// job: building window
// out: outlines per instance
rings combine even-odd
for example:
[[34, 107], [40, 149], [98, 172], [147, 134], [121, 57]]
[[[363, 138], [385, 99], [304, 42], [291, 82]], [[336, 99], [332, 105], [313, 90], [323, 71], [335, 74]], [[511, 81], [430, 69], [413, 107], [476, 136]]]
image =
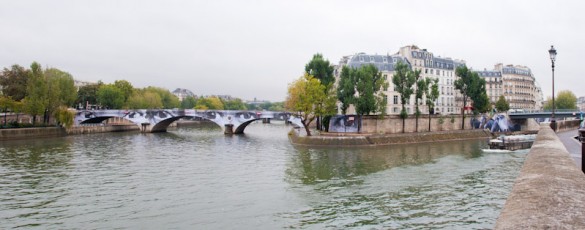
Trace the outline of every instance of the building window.
[[398, 97], [399, 96], [395, 95], [393, 97], [393, 104], [398, 104]]
[[375, 62], [375, 60], [373, 56], [371, 57], [370, 58], [370, 62]]
[[359, 58], [360, 62], [364, 62], [364, 59], [361, 55]]

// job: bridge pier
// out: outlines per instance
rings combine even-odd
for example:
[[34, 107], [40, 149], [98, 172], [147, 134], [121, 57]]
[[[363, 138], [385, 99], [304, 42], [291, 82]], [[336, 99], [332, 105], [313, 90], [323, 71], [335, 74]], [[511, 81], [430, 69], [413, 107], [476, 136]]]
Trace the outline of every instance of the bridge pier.
[[144, 133], [149, 132], [151, 131], [150, 124], [151, 123], [141, 123], [140, 129], [142, 133], [143, 132]]
[[262, 121], [263, 124], [270, 124], [271, 119], [269, 118], [263, 118]]
[[234, 134], [233, 127], [235, 125], [231, 124], [225, 124], [224, 134], [229, 135], [230, 135]]

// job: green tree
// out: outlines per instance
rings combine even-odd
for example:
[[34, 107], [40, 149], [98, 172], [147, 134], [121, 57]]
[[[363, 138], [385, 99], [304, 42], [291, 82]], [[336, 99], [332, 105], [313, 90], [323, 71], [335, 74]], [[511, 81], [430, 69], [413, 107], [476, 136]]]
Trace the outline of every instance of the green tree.
[[429, 109], [429, 123], [428, 121], [429, 127], [429, 133], [431, 130], [431, 112], [433, 112], [435, 107], [435, 103], [439, 96], [440, 91], [439, 93], [438, 85], [439, 79], [437, 78], [427, 78], [426, 81], [425, 86], [426, 84], [425, 90], [426, 100], [425, 102]]
[[47, 108], [48, 114], [53, 114], [51, 115], [56, 116], [57, 109], [62, 106], [68, 107], [73, 105], [77, 96], [77, 91], [74, 85], [74, 81], [72, 76], [68, 73], [55, 68], [49, 68], [44, 71], [47, 87], [47, 91], [46, 95], [47, 99]]
[[214, 97], [199, 98], [201, 99], [197, 100], [197, 103], [195, 107], [196, 109], [207, 110], [222, 110], [224, 109], [224, 105], [221, 100], [217, 97], [213, 96]]
[[14, 65], [9, 69], [5, 68], [0, 75], [0, 85], [2, 89], [2, 94], [11, 98], [16, 101], [20, 101], [25, 98], [27, 90], [27, 82], [30, 74], [28, 69], [27, 71], [25, 68], [18, 65]]
[[313, 55], [313, 57], [310, 62], [306, 64], [305, 68], [305, 72], [309, 75], [311, 75], [320, 81], [320, 83], [328, 87], [334, 83], [335, 79], [333, 74], [334, 70], [333, 66], [331, 65], [329, 61], [323, 58], [322, 54], [317, 53]]
[[355, 82], [351, 77], [356, 74], [351, 72], [356, 72], [356, 70], [347, 66], [343, 66], [337, 88], [337, 99], [340, 101], [342, 114], [346, 114], [347, 110], [351, 104], [353, 104], [355, 92]]
[[168, 90], [163, 88], [155, 87], [150, 86], [150, 87], [145, 88], [146, 91], [157, 93], [161, 99], [163, 106], [163, 108], [168, 109], [177, 108], [180, 106], [180, 102], [178, 98]]
[[[555, 98], [555, 108], [556, 110], [561, 109], [577, 109], [576, 105], [577, 99], [577, 98], [573, 92], [568, 90], [561, 90], [563, 91], [559, 91]], [[547, 96], [547, 100], [543, 107], [548, 110], [552, 110], [552, 98]]]
[[422, 100], [425, 90], [428, 87], [426, 86], [427, 82], [426, 79], [422, 78], [421, 75], [421, 71], [419, 70], [414, 70], [412, 72], [415, 82], [415, 86], [416, 84], [414, 95], [415, 93], [415, 132], [418, 132], [418, 119], [420, 116], [421, 112], [419, 108], [419, 100]]
[[335, 109], [336, 98], [333, 90], [325, 91], [326, 87], [317, 79], [310, 75], [306, 74], [289, 85], [288, 90], [287, 98], [285, 102], [285, 107], [290, 111], [294, 111], [298, 112], [306, 132], [308, 136], [312, 136], [309, 127], [310, 123], [318, 116], [334, 115], [336, 108]]
[[139, 90], [134, 90], [130, 97], [128, 98], [127, 105], [129, 109], [162, 109], [163, 107], [162, 101], [158, 93], [141, 89]]
[[479, 77], [479, 75], [475, 72], [473, 72], [473, 79], [472, 83], [470, 99], [473, 101], [473, 114], [475, 115], [489, 111], [490, 107], [490, 101], [485, 88], [486, 82], [484, 78]]
[[230, 100], [221, 100], [224, 105], [224, 109], [227, 110], [245, 110], [247, 109], [246, 106], [241, 99], [237, 98], [236, 99]]
[[124, 96], [122, 91], [114, 85], [112, 84], [108, 84], [100, 87], [97, 92], [97, 102], [108, 109], [121, 109], [124, 103]]
[[55, 118], [58, 124], [64, 127], [69, 128], [73, 125], [74, 121], [74, 113], [68, 110], [68, 108], [64, 106], [62, 106], [55, 110]]
[[401, 107], [402, 105], [400, 116], [403, 120], [402, 131], [404, 134], [405, 130], [405, 120], [408, 116], [408, 113], [406, 112], [405, 105], [413, 92], [412, 86], [413, 86], [415, 82], [415, 78], [409, 66], [403, 62], [399, 61], [395, 67], [395, 72], [392, 79], [395, 89], [400, 95]]
[[134, 88], [131, 83], [125, 80], [117, 80], [114, 82], [114, 86], [121, 90], [122, 94], [123, 92], [124, 103], [126, 103], [132, 94], [134, 90]]
[[88, 105], [93, 105], [97, 104], [97, 93], [99, 89], [100, 85], [98, 84], [88, 84], [90, 85], [86, 85], [79, 87], [77, 94], [77, 98], [75, 102], [76, 105], [83, 107], [81, 108], [90, 109], [85, 107]]
[[284, 106], [284, 102], [275, 102], [273, 103], [272, 103], [268, 110], [273, 111], [285, 111]]
[[[463, 97], [462, 121], [462, 130], [464, 129], [465, 121], [465, 109], [467, 106], [467, 100], [474, 97], [478, 90], [474, 89], [478, 84], [479, 77], [477, 73], [470, 70], [465, 66], [460, 66], [456, 68], [456, 76], [460, 77], [455, 82], [455, 87], [459, 90]], [[485, 86], [485, 81], [484, 84]], [[485, 87], [484, 90], [485, 92]]]
[[357, 114], [361, 115], [379, 112], [383, 115], [385, 112], [386, 98], [383, 92], [389, 86], [382, 75], [375, 66], [370, 64], [361, 67], [355, 71], [356, 74], [352, 77], [355, 81], [355, 90], [358, 96], [354, 96], [353, 101], [355, 105]]
[[[333, 74], [334, 70], [333, 66], [331, 65], [329, 61], [323, 58], [322, 54], [317, 53], [313, 55], [313, 57], [310, 62], [306, 64], [305, 69], [305, 73], [314, 77], [318, 79], [321, 84], [325, 86], [324, 91], [326, 93], [331, 90], [335, 82], [335, 78]], [[321, 119], [321, 116], [317, 116], [317, 129], [320, 130], [322, 129], [322, 123], [328, 123], [330, 117]], [[265, 110], [270, 107], [266, 107]]]
[[29, 115], [33, 116], [33, 125], [37, 124], [36, 123], [36, 116], [44, 113], [48, 102], [47, 97], [47, 86], [44, 74], [41, 65], [34, 61], [31, 65], [31, 69], [29, 72], [29, 77], [27, 83], [27, 88], [25, 100], [25, 110]]
[[498, 112], [508, 111], [510, 108], [509, 103], [508, 103], [503, 95], [501, 95], [496, 103], [495, 102], [495, 107]]
[[195, 97], [191, 96], [186, 96], [181, 102], [180, 108], [185, 109], [191, 109], [195, 108], [195, 107], [197, 100]]

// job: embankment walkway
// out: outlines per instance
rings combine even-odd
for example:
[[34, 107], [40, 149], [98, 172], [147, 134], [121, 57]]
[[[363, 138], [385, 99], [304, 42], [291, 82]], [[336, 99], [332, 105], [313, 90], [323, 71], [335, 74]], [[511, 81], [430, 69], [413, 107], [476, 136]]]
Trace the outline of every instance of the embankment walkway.
[[574, 160], [578, 168], [581, 168], [582, 157], [581, 148], [581, 143], [573, 137], [578, 136], [577, 129], [572, 129], [574, 130], [567, 130], [562, 132], [558, 132], [557, 135], [567, 150], [570, 155]]
[[585, 174], [576, 166], [575, 161], [571, 156], [558, 136], [546, 125], [542, 125], [535, 142], [527, 156], [524, 164], [496, 224], [495, 229], [585, 229], [585, 185]]

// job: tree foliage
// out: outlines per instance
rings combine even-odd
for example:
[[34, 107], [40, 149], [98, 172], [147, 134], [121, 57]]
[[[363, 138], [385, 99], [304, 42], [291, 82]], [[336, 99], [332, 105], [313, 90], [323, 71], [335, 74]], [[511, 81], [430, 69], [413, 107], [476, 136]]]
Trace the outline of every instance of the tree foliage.
[[186, 96], [181, 102], [180, 108], [185, 109], [194, 109], [196, 104], [197, 100], [195, 97], [191, 96]]
[[54, 114], [58, 108], [62, 106], [69, 107], [73, 105], [76, 99], [77, 95], [77, 89], [75, 88], [74, 81], [73, 77], [68, 73], [55, 68], [50, 68], [45, 70], [45, 76], [47, 83], [47, 109], [49, 113]]
[[419, 100], [422, 100], [423, 97], [425, 92], [427, 82], [426, 79], [421, 77], [421, 71], [419, 70], [414, 70], [412, 72], [415, 82], [415, 92], [414, 90], [415, 98], [415, 116], [416, 120], [415, 125], [415, 131], [418, 132], [418, 119], [420, 116], [421, 112], [419, 108]]
[[69, 111], [67, 107], [64, 106], [58, 107], [55, 112], [55, 118], [58, 124], [59, 124], [64, 127], [69, 128], [73, 125], [74, 121], [74, 116], [75, 116], [73, 112]]
[[212, 97], [201, 98], [197, 100], [197, 105], [196, 103], [195, 109], [208, 110], [222, 110], [224, 109], [224, 105], [222, 101], [217, 97], [216, 96], [212, 96]]
[[459, 90], [463, 97], [463, 108], [462, 125], [462, 129], [464, 129], [465, 121], [465, 115], [464, 110], [467, 106], [467, 100], [472, 99], [474, 103], [474, 113], [480, 112], [484, 112], [489, 110], [489, 99], [485, 90], [485, 80], [479, 77], [479, 75], [475, 72], [470, 70], [465, 66], [459, 66], [456, 70], [456, 75], [460, 78], [455, 81], [455, 87]]
[[89, 104], [89, 105], [93, 105], [97, 104], [97, 92], [99, 89], [100, 85], [96, 84], [88, 84], [90, 85], [86, 85], [79, 87], [77, 94], [77, 98], [75, 102], [75, 104], [79, 105], [83, 108], [84, 108]]
[[399, 61], [395, 66], [395, 72], [392, 78], [392, 81], [395, 87], [395, 91], [400, 94], [401, 110], [400, 116], [403, 120], [403, 124], [402, 131], [405, 132], [405, 120], [408, 116], [405, 106], [413, 92], [412, 86], [415, 84], [415, 77], [410, 68], [406, 63]]
[[381, 72], [373, 65], [365, 65], [351, 72], [353, 76], [351, 77], [355, 82], [355, 90], [357, 94], [354, 97], [353, 101], [355, 105], [357, 114], [361, 115], [379, 112], [384, 114], [387, 102], [384, 92], [387, 88], [388, 84], [383, 77]]
[[426, 96], [425, 104], [428, 106], [429, 112], [429, 123], [428, 121], [429, 127], [429, 133], [431, 130], [431, 114], [434, 110], [435, 105], [435, 101], [439, 98], [440, 91], [439, 93], [438, 85], [439, 79], [437, 78], [427, 78], [425, 84], [424, 93]]
[[309, 126], [314, 119], [318, 116], [334, 115], [336, 111], [335, 105], [336, 99], [334, 92], [332, 90], [326, 91], [326, 87], [317, 79], [310, 75], [306, 74], [305, 75], [290, 84], [289, 83], [287, 98], [285, 102], [285, 107], [290, 111], [298, 112], [307, 134], [309, 137], [311, 134]]
[[140, 90], [134, 90], [132, 94], [129, 98], [127, 103], [127, 107], [130, 109], [162, 109], [163, 107], [162, 101], [160, 97], [156, 92], [149, 91], [142, 89], [138, 89]]
[[125, 104], [134, 91], [134, 88], [131, 83], [125, 80], [117, 80], [114, 82], [114, 86], [118, 88], [122, 93], [124, 101]]
[[498, 112], [502, 112], [507, 111], [510, 109], [509, 103], [508, 103], [503, 95], [501, 95], [498, 100], [495, 104], [495, 107]]
[[0, 74], [0, 85], [2, 89], [2, 94], [11, 98], [16, 101], [20, 101], [25, 98], [27, 90], [27, 83], [29, 75], [29, 71], [23, 67], [18, 65], [13, 65], [10, 69], [6, 68]]
[[353, 104], [354, 97], [355, 93], [355, 82], [352, 76], [352, 68], [343, 65], [342, 69], [337, 87], [337, 98], [341, 104], [341, 108], [342, 114], [346, 114], [347, 110], [351, 104]]
[[[333, 74], [334, 70], [333, 66], [331, 65], [329, 61], [323, 58], [322, 54], [317, 53], [313, 55], [313, 57], [310, 62], [306, 64], [305, 68], [305, 72], [310, 75], [319, 80], [324, 85], [328, 87], [334, 83], [335, 79]], [[325, 90], [328, 88], [324, 89]]]
[[243, 101], [241, 99], [237, 98], [236, 99], [228, 100], [221, 100], [224, 106], [224, 109], [227, 110], [247, 110], [247, 108]]
[[42, 68], [36, 61], [31, 64], [31, 68], [29, 72], [29, 78], [27, 84], [27, 88], [25, 100], [25, 111], [29, 114], [33, 116], [33, 124], [37, 123], [36, 122], [36, 116], [44, 113], [47, 105], [47, 86]]
[[98, 103], [108, 109], [121, 109], [124, 104], [124, 96], [122, 90], [121, 90], [114, 85], [112, 84], [107, 84], [100, 87], [97, 92], [97, 99]]
[[[556, 110], [561, 109], [577, 109], [576, 102], [577, 104], [577, 98], [573, 92], [568, 90], [561, 90], [563, 91], [559, 91], [555, 98], [555, 108]], [[552, 110], [552, 98], [547, 96], [547, 100], [543, 107], [548, 110]]]
[[168, 109], [177, 108], [180, 106], [180, 102], [178, 98], [168, 90], [163, 88], [155, 87], [151, 86], [144, 89], [144, 90], [158, 94], [161, 100], [164, 109]]

